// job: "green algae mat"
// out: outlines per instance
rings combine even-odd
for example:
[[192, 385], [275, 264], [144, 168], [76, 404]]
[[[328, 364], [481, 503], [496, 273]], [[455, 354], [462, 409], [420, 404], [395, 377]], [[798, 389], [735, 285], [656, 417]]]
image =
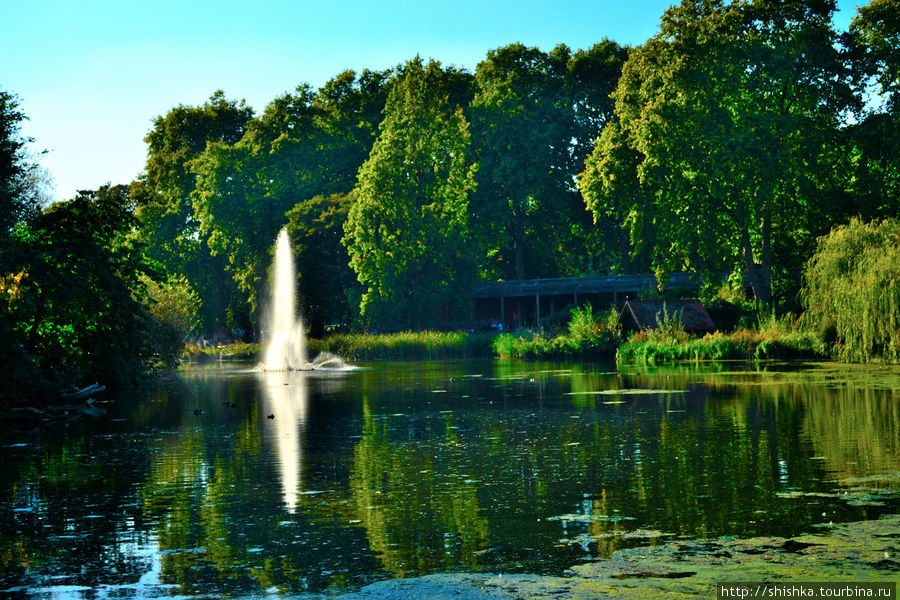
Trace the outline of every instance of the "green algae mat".
[[343, 598], [356, 600], [390, 598], [458, 598], [472, 600], [486, 598], [561, 599], [641, 599], [716, 598], [717, 586], [731, 582], [896, 582], [900, 579], [900, 515], [889, 515], [877, 520], [824, 526], [814, 533], [791, 538], [763, 537], [744, 539], [724, 538], [671, 542], [651, 547], [632, 548], [615, 552], [610, 558], [577, 565], [564, 577], [492, 574], [446, 574], [380, 582]]

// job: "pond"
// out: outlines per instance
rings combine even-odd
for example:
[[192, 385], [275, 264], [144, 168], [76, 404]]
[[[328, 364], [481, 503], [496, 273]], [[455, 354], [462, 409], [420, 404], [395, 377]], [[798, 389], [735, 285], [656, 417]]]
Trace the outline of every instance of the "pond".
[[22, 430], [22, 425], [4, 425], [0, 461], [0, 594], [15, 598], [295, 597], [351, 591], [378, 580], [448, 572], [561, 574], [565, 569], [627, 547], [648, 546], [682, 538], [800, 534], [824, 523], [873, 519], [900, 509], [900, 369], [830, 364], [770, 363], [749, 370], [745, 363], [655, 368], [616, 367], [612, 364], [456, 361], [370, 364], [353, 371], [258, 373], [236, 364], [188, 368], [148, 389], [99, 397], [100, 416]]

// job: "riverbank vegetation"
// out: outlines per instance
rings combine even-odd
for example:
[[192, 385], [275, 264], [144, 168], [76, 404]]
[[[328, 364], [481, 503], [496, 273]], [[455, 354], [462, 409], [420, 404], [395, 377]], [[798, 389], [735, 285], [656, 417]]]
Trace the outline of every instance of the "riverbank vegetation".
[[371, 360], [433, 360], [472, 357], [490, 357], [493, 335], [487, 333], [419, 331], [382, 334], [363, 334], [347, 333], [333, 335], [321, 340], [310, 340], [309, 348], [311, 352], [328, 352], [352, 360], [364, 361]]
[[[823, 351], [850, 360], [898, 360], [897, 220], [900, 216], [900, 54], [896, 0], [874, 0], [859, 8], [846, 32], [834, 27], [834, 3], [686, 0], [664, 12], [658, 33], [638, 47], [626, 47], [605, 38], [580, 51], [561, 44], [547, 51], [517, 43], [491, 50], [472, 71], [416, 57], [390, 70], [339, 73], [317, 90], [306, 83], [272, 100], [260, 113], [218, 90], [199, 107], [180, 104], [151, 122], [144, 172], [129, 185], [110, 185], [49, 206], [31, 141], [19, 133], [24, 116], [13, 93], [0, 90], [0, 319], [4, 395], [42, 397], [103, 378], [109, 385], [176, 361], [186, 339], [260, 341], [272, 244], [279, 229], [288, 227], [299, 271], [297, 290], [312, 338], [322, 338], [329, 324], [344, 323], [354, 332], [440, 329], [445, 322], [478, 323], [470, 291], [476, 281], [628, 274], [690, 272], [709, 299], [719, 287], [747, 283], [757, 313], [804, 316], [774, 336], [752, 327], [696, 339], [643, 331], [623, 343], [619, 355], [663, 359]], [[352, 353], [394, 356], [493, 352], [501, 356], [578, 355], [611, 352], [618, 344], [607, 325], [587, 335], [578, 328], [579, 315], [567, 329], [499, 335], [415, 339], [327, 337], [322, 345]]]
[[828, 351], [817, 332], [805, 329], [789, 315], [779, 318], [772, 316], [761, 319], [756, 326], [742, 326], [732, 332], [725, 333], [717, 331], [700, 336], [691, 335], [684, 331], [677, 319], [669, 322], [658, 328], [635, 332], [618, 347], [617, 356], [620, 361], [653, 364], [681, 361], [694, 361], [744, 359], [801, 358], [828, 358]]

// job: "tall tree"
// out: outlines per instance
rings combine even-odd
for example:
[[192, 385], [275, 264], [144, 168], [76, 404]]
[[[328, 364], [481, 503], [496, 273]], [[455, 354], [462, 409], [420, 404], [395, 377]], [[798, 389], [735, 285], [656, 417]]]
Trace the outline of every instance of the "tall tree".
[[608, 97], [618, 77], [626, 50], [611, 42], [606, 41], [574, 54], [562, 44], [546, 54], [537, 48], [514, 44], [490, 51], [476, 71], [476, 95], [472, 103], [473, 133], [479, 162], [478, 191], [473, 200], [475, 225], [486, 241], [488, 257], [483, 269], [486, 277], [553, 276], [576, 267], [566, 266], [568, 254], [574, 246], [583, 247], [584, 233], [590, 224], [574, 184], [574, 177], [580, 169], [591, 143], [612, 113], [612, 104]]
[[[832, 21], [834, 2], [827, 0], [784, 3], [774, 0], [686, 0], [663, 15], [660, 33], [631, 53], [614, 96], [620, 133], [605, 135], [587, 163], [582, 183], [588, 205], [596, 216], [615, 206], [630, 216], [633, 235], [651, 228], [655, 233], [652, 261], [658, 273], [684, 268], [716, 277], [724, 270], [747, 274], [757, 297], [764, 305], [772, 301], [773, 272], [796, 279], [785, 267], [800, 245], [809, 246], [814, 238], [811, 207], [831, 180], [828, 158], [844, 111], [854, 102]], [[621, 173], [613, 157], [629, 150], [637, 154], [634, 173]], [[641, 191], [629, 206], [620, 207], [632, 183], [618, 180], [620, 176], [637, 178]]]
[[287, 227], [292, 243], [298, 277], [298, 295], [301, 312], [312, 336], [319, 337], [324, 334], [325, 326], [330, 323], [349, 323], [357, 313], [359, 302], [359, 295], [355, 273], [350, 269], [346, 250], [342, 244], [343, 229], [352, 203], [352, 193], [317, 197], [297, 203], [287, 214]]
[[[3, 360], [0, 375], [3, 379], [30, 377], [25, 393], [45, 385], [51, 389], [98, 380], [111, 384], [130, 382], [159, 359], [171, 357], [171, 348], [156, 347], [153, 322], [145, 303], [145, 281], [140, 275], [150, 272], [140, 243], [132, 234], [136, 224], [127, 186], [105, 186], [96, 191], [82, 192], [70, 201], [55, 203], [15, 230], [17, 253], [17, 273], [0, 284], [12, 293], [0, 315], [0, 326], [5, 320], [11, 339], [12, 361]], [[16, 371], [11, 374], [1, 372], [12, 367]]]
[[19, 99], [13, 94], [0, 89], [0, 252], [1, 254], [10, 230], [17, 222], [34, 213], [37, 207], [36, 197], [32, 192], [33, 186], [28, 185], [29, 176], [37, 167], [30, 161], [26, 151], [26, 146], [31, 140], [21, 135], [21, 124], [27, 117], [19, 109]]
[[470, 310], [470, 287], [474, 278], [469, 241], [468, 212], [469, 193], [474, 189], [475, 166], [470, 159], [468, 125], [460, 107], [451, 107], [445, 72], [437, 62], [416, 58], [399, 69], [387, 100], [384, 119], [368, 159], [360, 169], [354, 198], [345, 227], [344, 241], [350, 254], [351, 265], [365, 289], [360, 308], [363, 318], [375, 325], [403, 325], [419, 327], [432, 324], [442, 317], [456, 317]]
[[900, 0], [875, 0], [860, 8], [851, 25], [849, 34], [853, 68], [859, 84], [859, 92], [867, 101], [866, 109], [857, 122], [848, 128], [848, 155], [852, 158], [846, 170], [853, 175], [850, 182], [855, 209], [850, 216], [856, 215], [868, 219], [883, 217], [900, 217]]
[[254, 111], [242, 101], [227, 100], [222, 91], [217, 91], [201, 106], [177, 106], [164, 115], [156, 118], [145, 140], [148, 145], [148, 156], [144, 172], [132, 186], [132, 196], [136, 202], [142, 235], [148, 246], [148, 254], [173, 274], [184, 274], [201, 298], [202, 305], [200, 313], [204, 330], [211, 333], [226, 328], [228, 308], [233, 302], [233, 286], [227, 273], [225, 257], [212, 256], [206, 237], [200, 232], [200, 221], [194, 210], [191, 196], [197, 184], [190, 164], [205, 151], [208, 143], [232, 144], [241, 139]]

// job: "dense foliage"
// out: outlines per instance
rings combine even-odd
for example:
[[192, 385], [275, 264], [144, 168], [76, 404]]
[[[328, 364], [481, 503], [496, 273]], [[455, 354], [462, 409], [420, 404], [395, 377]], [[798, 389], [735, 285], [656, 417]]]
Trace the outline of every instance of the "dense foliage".
[[833, 186], [832, 146], [845, 111], [855, 107], [848, 72], [838, 50], [838, 36], [830, 22], [835, 5], [829, 2], [726, 2], [722, 0], [688, 0], [664, 13], [660, 32], [630, 56], [615, 92], [617, 126], [604, 132], [579, 181], [594, 215], [625, 214], [633, 242], [652, 244], [652, 262], [659, 274], [687, 268], [713, 278], [723, 271], [746, 273], [758, 299], [768, 305], [773, 299], [774, 278], [800, 266], [796, 261], [821, 223], [822, 204]]
[[[846, 33], [834, 29], [834, 0], [686, 0], [664, 12], [658, 34], [634, 49], [605, 40], [583, 51], [559, 45], [548, 52], [516, 43], [491, 50], [472, 72], [416, 58], [389, 71], [342, 72], [317, 89], [304, 84], [272, 101], [260, 114], [218, 90], [201, 106], [179, 105], [152, 121], [145, 170], [130, 186], [107, 186], [51, 206], [42, 206], [41, 171], [20, 128], [25, 117], [14, 94], [0, 91], [0, 377], [15, 388], [54, 389], [95, 379], [123, 381], [151, 365], [174, 360], [174, 348], [187, 336], [258, 339], [271, 248], [279, 229], [288, 228], [299, 268], [297, 284], [301, 309], [316, 336], [330, 327], [365, 326], [383, 331], [465, 323], [472, 312], [471, 286], [477, 280], [688, 270], [711, 289], [727, 284], [732, 296], [748, 284], [758, 302], [770, 309], [800, 309], [801, 271], [807, 264], [804, 297], [808, 323], [832, 335], [842, 357], [853, 360], [898, 359], [897, 224], [900, 212], [900, 32], [898, 0], [874, 0], [860, 8]], [[597, 338], [594, 316], [578, 312], [556, 346], [541, 335], [503, 338], [510, 344], [526, 343], [570, 353], [582, 351]]]
[[21, 400], [98, 380], [111, 385], [133, 381], [149, 368], [172, 357], [185, 338], [162, 335], [162, 323], [151, 315], [149, 304], [145, 302], [146, 283], [141, 274], [152, 273], [139, 244], [131, 234], [136, 223], [126, 187], [105, 187], [95, 192], [83, 192], [70, 201], [54, 204], [26, 221], [18, 222], [3, 258], [12, 273], [0, 279], [3, 302], [0, 306], [0, 326], [4, 335], [2, 368], [3, 390], [12, 399]]
[[807, 309], [805, 316], [813, 325], [824, 330], [833, 329], [835, 347], [843, 358], [854, 361], [867, 361], [875, 359], [900, 360], [900, 223], [896, 219], [867, 223], [854, 219], [848, 225], [836, 228], [828, 235], [819, 240], [818, 249], [806, 268], [803, 296]]
[[410, 323], [418, 328], [434, 324], [440, 319], [449, 320], [467, 317], [468, 298], [459, 293], [474, 284], [474, 267], [467, 222], [469, 195], [474, 188], [475, 167], [470, 158], [468, 124], [460, 108], [451, 107], [443, 70], [434, 60], [425, 65], [418, 57], [404, 66], [388, 97], [384, 119], [369, 157], [361, 168], [345, 228], [345, 241], [352, 266], [365, 290], [359, 307], [364, 322], [398, 327]]

